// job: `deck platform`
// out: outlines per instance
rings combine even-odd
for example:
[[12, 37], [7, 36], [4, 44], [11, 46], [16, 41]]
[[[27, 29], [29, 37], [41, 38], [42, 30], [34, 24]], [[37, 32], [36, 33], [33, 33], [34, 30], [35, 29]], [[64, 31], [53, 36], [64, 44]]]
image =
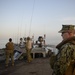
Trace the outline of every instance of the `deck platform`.
[[37, 59], [32, 59], [34, 60], [30, 63], [28, 63], [24, 60], [20, 61], [16, 61], [15, 64], [15, 65], [13, 68], [10, 64], [9, 67], [5, 68], [4, 63], [1, 63], [0, 66], [0, 75], [52, 75], [52, 70], [49, 64], [49, 58], [35, 58]]

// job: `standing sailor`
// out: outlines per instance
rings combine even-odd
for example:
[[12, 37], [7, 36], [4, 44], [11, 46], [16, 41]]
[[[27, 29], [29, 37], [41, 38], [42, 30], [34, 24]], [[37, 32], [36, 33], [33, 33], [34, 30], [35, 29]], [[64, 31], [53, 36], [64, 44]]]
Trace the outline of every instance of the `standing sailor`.
[[[54, 70], [53, 75], [68, 75], [66, 74], [65, 74], [68, 68], [72, 61], [72, 64], [75, 60], [75, 35], [74, 37], [75, 33], [74, 25], [62, 25], [62, 29], [58, 32], [60, 32], [63, 39], [64, 40], [55, 47], [58, 48], [59, 51], [57, 55], [56, 54], [56, 58], [54, 63], [53, 72]], [[69, 70], [68, 72], [70, 73]], [[72, 68], [71, 67], [71, 69], [72, 69]], [[71, 70], [70, 69], [70, 71], [71, 71]]]
[[9, 41], [6, 45], [6, 68], [8, 66], [9, 62], [9, 58], [11, 57], [12, 66], [14, 66], [14, 57], [13, 59], [14, 51], [14, 43], [12, 42], [12, 38], [9, 38]]
[[31, 37], [27, 37], [26, 48], [27, 57], [27, 61], [30, 62], [32, 61], [31, 53], [32, 47], [32, 42], [30, 38]]

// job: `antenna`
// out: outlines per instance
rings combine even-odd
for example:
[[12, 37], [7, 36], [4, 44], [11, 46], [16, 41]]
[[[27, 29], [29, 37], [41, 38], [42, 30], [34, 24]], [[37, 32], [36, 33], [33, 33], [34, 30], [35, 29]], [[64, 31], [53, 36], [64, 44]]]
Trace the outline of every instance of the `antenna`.
[[35, 0], [34, 1], [32, 11], [32, 13], [30, 21], [30, 25], [29, 32], [29, 37], [31, 33], [31, 29], [32, 19], [34, 10]]

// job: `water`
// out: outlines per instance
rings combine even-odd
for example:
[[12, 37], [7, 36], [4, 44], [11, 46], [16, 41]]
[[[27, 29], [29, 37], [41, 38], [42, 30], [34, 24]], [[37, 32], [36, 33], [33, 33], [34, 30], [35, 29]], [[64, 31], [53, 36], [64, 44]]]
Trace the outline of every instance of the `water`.
[[5, 48], [5, 46], [7, 42], [6, 40], [0, 40], [0, 49], [3, 48]]
[[[10, 40], [8, 39], [0, 39], [0, 49], [5, 48], [6, 43]], [[14, 38], [13, 41], [15, 43], [17, 43], [17, 39], [16, 42]]]
[[[3, 48], [5, 48], [6, 43], [8, 42], [8, 39], [0, 39], [0, 49]], [[57, 45], [59, 41], [60, 40], [57, 40], [53, 41], [55, 40], [51, 41], [46, 39], [46, 44], [53, 45]], [[16, 43], [17, 43], [17, 41], [13, 39], [13, 42]], [[19, 41], [18, 42], [19, 44]], [[34, 42], [35, 42], [35, 41], [34, 40]]]

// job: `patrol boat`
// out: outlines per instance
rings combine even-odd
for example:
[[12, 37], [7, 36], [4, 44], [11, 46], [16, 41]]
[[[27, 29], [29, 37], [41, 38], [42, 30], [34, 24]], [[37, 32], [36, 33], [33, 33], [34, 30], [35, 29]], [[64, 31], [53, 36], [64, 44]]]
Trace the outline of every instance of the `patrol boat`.
[[[0, 65], [0, 75], [7, 75], [5, 74], [10, 75], [52, 75], [52, 70], [49, 63], [49, 59], [50, 55], [48, 58], [47, 54], [49, 51], [53, 52], [55, 48], [55, 46], [51, 45], [41, 45], [39, 41], [38, 42], [38, 43], [33, 45], [32, 51], [31, 52], [33, 59], [34, 60], [30, 63], [27, 63], [26, 60], [25, 56], [26, 50], [24, 46], [20, 46], [19, 44], [15, 44], [14, 55], [15, 65], [13, 68], [9, 63], [9, 65], [6, 69], [5, 66], [5, 62], [2, 62]], [[5, 49], [2, 49], [4, 54], [2, 55], [5, 55]], [[38, 58], [36, 59], [35, 60], [36, 56], [36, 54]], [[5, 60], [5, 57], [3, 57], [4, 59], [2, 60]], [[40, 35], [39, 38], [42, 38], [41, 37]], [[43, 40], [41, 39], [41, 43]], [[41, 57], [42, 55], [42, 59]]]
[[[55, 52], [56, 54], [55, 50], [56, 52], [56, 49], [54, 45], [45, 45], [45, 40], [43, 38], [45, 37], [39, 36], [37, 41], [35, 41], [37, 42], [33, 44], [33, 47], [31, 51], [31, 54], [33, 58], [38, 58], [43, 57], [44, 58], [50, 56], [51, 52]], [[14, 51], [14, 60], [16, 60], [26, 58], [26, 51], [25, 44], [21, 44], [24, 43], [22, 41], [22, 37], [20, 40], [20, 44], [15, 44]], [[4, 61], [5, 59], [5, 49], [0, 49], [0, 61]]]

